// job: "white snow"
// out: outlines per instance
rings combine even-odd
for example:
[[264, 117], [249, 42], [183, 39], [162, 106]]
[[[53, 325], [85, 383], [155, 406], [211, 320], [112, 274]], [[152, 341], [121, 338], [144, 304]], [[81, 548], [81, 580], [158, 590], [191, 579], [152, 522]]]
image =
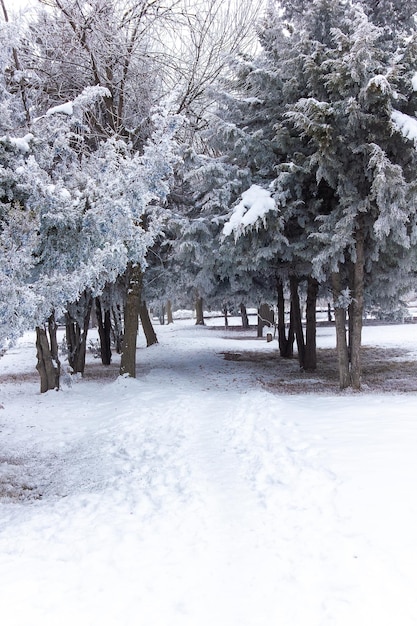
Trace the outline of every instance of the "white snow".
[[[235, 331], [219, 331], [184, 321], [157, 328], [159, 344], [146, 350], [141, 334], [138, 352], [138, 379], [90, 380], [87, 372], [100, 367], [90, 353], [85, 377], [58, 392], [39, 394], [32, 335], [26, 336], [0, 359], [0, 591], [2, 623], [11, 626], [367, 626], [414, 626], [417, 622], [417, 545], [415, 539], [417, 524], [417, 440], [416, 393], [396, 394], [276, 395], [267, 383], [274, 379], [274, 364], [260, 374], [254, 363], [225, 361], [220, 352], [276, 351], [276, 345]], [[417, 358], [417, 336], [414, 324], [364, 328], [364, 344], [406, 348]], [[319, 329], [319, 346], [335, 346], [334, 329]], [[299, 375], [294, 361], [294, 382]]]
[[223, 235], [227, 236], [234, 233], [236, 238], [249, 227], [253, 227], [259, 220], [263, 221], [268, 212], [277, 208], [274, 200], [271, 196], [269, 191], [257, 185], [252, 185], [249, 189], [242, 193], [242, 199], [235, 207], [231, 216], [225, 224], [223, 228]]
[[50, 116], [59, 113], [63, 113], [63, 114], [71, 116], [73, 113], [73, 103], [74, 102], [71, 101], [55, 106], [48, 109], [45, 115]]
[[24, 153], [29, 152], [30, 148], [30, 143], [34, 138], [33, 134], [29, 133], [20, 138], [4, 136], [0, 138], [0, 142], [9, 142], [13, 145], [20, 151]]
[[374, 89], [378, 90], [384, 94], [391, 92], [391, 87], [385, 75], [380, 74], [376, 75], [369, 80], [367, 87], [367, 89], [376, 90]]
[[414, 118], [397, 110], [394, 109], [391, 114], [391, 118], [395, 126], [403, 135], [405, 137], [416, 142], [417, 140], [417, 119]]
[[417, 73], [416, 71], [412, 78], [412, 87], [414, 91], [417, 91]]

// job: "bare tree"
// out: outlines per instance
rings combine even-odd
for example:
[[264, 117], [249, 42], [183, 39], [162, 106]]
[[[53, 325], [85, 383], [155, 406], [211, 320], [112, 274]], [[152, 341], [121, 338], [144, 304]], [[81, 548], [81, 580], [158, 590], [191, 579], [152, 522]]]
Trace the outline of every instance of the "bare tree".
[[264, 0], [243, 0], [239, 2], [235, 0], [197, 0], [193, 2], [183, 0], [182, 13], [179, 20], [180, 27], [168, 41], [159, 42], [161, 49], [166, 51], [164, 67], [164, 81], [168, 91], [176, 90], [178, 95], [177, 112], [187, 116], [192, 133], [206, 127], [207, 121], [206, 114], [212, 103], [209, 91], [220, 77], [230, 71], [230, 62], [238, 53], [253, 51], [257, 45], [256, 25], [262, 13]]

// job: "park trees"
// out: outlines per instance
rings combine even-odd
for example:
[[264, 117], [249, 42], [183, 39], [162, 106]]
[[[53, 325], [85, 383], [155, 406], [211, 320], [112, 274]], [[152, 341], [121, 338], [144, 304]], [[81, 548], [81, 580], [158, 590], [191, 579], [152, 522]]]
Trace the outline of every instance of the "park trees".
[[[238, 6], [230, 2], [203, 2], [191, 5], [183, 0], [172, 0], [167, 3], [146, 0], [110, 2], [106, 0], [91, 0], [87, 2], [71, 2], [67, 0], [42, 0], [49, 10], [39, 14], [37, 21], [30, 26], [31, 37], [37, 44], [25, 46], [25, 66], [33, 76], [31, 96], [36, 106], [50, 106], [58, 101], [70, 101], [86, 87], [97, 85], [108, 91], [86, 120], [89, 130], [82, 150], [97, 151], [100, 142], [112, 138], [130, 145], [132, 150], [142, 155], [146, 143], [153, 131], [151, 111], [169, 92], [172, 111], [187, 115], [187, 124], [182, 127], [181, 138], [182, 144], [195, 141], [197, 135], [207, 124], [206, 111], [211, 101], [207, 93], [207, 86], [226, 68], [226, 55], [233, 53], [243, 41], [250, 41], [254, 17], [259, 3], [242, 3]], [[129, 267], [126, 277], [130, 276], [134, 282], [124, 281], [130, 296], [137, 291], [138, 297], [127, 298], [125, 312], [136, 302], [136, 309], [143, 298], [137, 289], [140, 284], [146, 286], [151, 282], [142, 275], [144, 267]], [[132, 336], [126, 345], [132, 346], [135, 333], [133, 324]], [[136, 319], [136, 311], [128, 319]], [[122, 372], [128, 371], [122, 363]]]
[[[86, 329], [92, 299], [126, 272], [126, 295], [133, 294], [129, 280], [135, 285], [146, 264], [146, 251], [153, 241], [160, 224], [160, 206], [167, 194], [174, 156], [173, 137], [179, 125], [179, 118], [169, 114], [170, 105], [162, 103], [158, 75], [149, 58], [149, 46], [156, 18], [159, 25], [173, 16], [160, 2], [114, 3], [103, 0], [83, 3], [64, 1], [42, 3], [48, 5], [48, 11], [40, 11], [30, 23], [20, 43], [18, 69], [15, 54], [10, 61], [10, 83], [16, 82], [20, 66], [25, 68], [25, 98], [31, 114], [29, 124], [35, 140], [28, 149], [22, 168], [31, 189], [24, 206], [31, 209], [38, 219], [37, 235], [32, 254], [31, 278], [45, 307], [42, 311], [38, 308], [38, 317], [47, 320], [51, 312], [66, 315], [70, 363], [75, 371], [82, 371]], [[130, 355], [135, 352], [136, 332], [127, 324], [124, 331], [125, 343], [122, 370], [134, 376], [134, 358]], [[126, 319], [134, 319], [139, 307], [136, 297], [124, 299]], [[130, 306], [136, 307], [132, 315], [129, 311]], [[107, 292], [121, 292], [107, 288]]]
[[[173, 138], [179, 123], [179, 118], [171, 115], [166, 106], [150, 112], [149, 125], [153, 129], [140, 151], [124, 139], [112, 136], [98, 140], [91, 123], [109, 94], [107, 87], [85, 87], [77, 97], [47, 109], [44, 114], [33, 118], [31, 124], [32, 134], [19, 139], [5, 137], [2, 142], [8, 168], [4, 170], [4, 196], [15, 204], [21, 200], [21, 208], [27, 231], [30, 227], [27, 216], [34, 216], [30, 236], [26, 236], [24, 252], [28, 260], [25, 281], [19, 279], [25, 265], [13, 265], [13, 294], [25, 288], [25, 300], [37, 303], [26, 323], [36, 323], [38, 330], [38, 353], [43, 390], [56, 387], [60, 375], [54, 332], [54, 316], [71, 315], [74, 324], [69, 346], [81, 352], [81, 361], [75, 353], [70, 355], [73, 363], [82, 362], [82, 352], [85, 348], [85, 310], [91, 309], [91, 298], [101, 293], [107, 284], [113, 283], [128, 267], [144, 269], [147, 250], [155, 238], [159, 222], [157, 215], [168, 191], [172, 165], [175, 159]], [[2, 233], [5, 252], [11, 247], [11, 226], [15, 232], [19, 222], [15, 215], [5, 221]], [[77, 336], [75, 323], [82, 330]], [[13, 210], [8, 202], [8, 216]], [[14, 263], [18, 262], [18, 255], [14, 253]], [[26, 308], [16, 313], [19, 318]], [[51, 338], [45, 341], [48, 330]]]
[[[322, 283], [329, 282], [334, 294], [341, 387], [359, 388], [361, 379], [360, 348], [365, 289], [387, 264], [387, 256], [402, 272], [414, 262], [410, 251], [415, 239], [416, 194], [415, 177], [416, 155], [414, 144], [400, 132], [397, 111], [406, 111], [415, 99], [412, 80], [415, 69], [415, 30], [406, 37], [402, 31], [391, 29], [389, 45], [386, 30], [371, 22], [360, 3], [319, 0], [313, 3], [283, 2], [276, 6], [270, 5], [262, 26], [260, 36], [263, 52], [257, 62], [262, 67], [251, 70], [246, 77], [247, 92], [239, 94], [240, 103], [252, 96], [254, 104], [265, 117], [267, 132], [274, 131], [275, 155], [272, 165], [276, 175], [267, 175], [263, 184], [271, 183], [279, 212], [288, 240], [288, 250], [299, 271], [302, 264], [312, 278]], [[349, 342], [345, 333], [345, 315], [349, 308]], [[247, 116], [237, 124], [247, 134]], [[253, 224], [257, 229], [266, 226], [259, 220]], [[280, 104], [273, 113], [271, 105], [274, 101]]]

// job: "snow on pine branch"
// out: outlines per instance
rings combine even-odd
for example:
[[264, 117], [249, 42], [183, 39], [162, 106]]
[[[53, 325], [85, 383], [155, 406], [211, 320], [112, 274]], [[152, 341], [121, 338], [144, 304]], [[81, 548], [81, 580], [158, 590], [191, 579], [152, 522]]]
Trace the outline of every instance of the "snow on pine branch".
[[223, 235], [226, 237], [233, 233], [236, 241], [246, 231], [254, 227], [258, 228], [260, 222], [265, 226], [267, 213], [276, 209], [276, 204], [269, 191], [254, 184], [246, 191], [242, 193], [242, 199], [234, 209], [232, 214], [223, 227]]
[[394, 109], [391, 114], [391, 118], [397, 130], [402, 133], [403, 136], [410, 140], [417, 142], [417, 119]]
[[47, 117], [58, 113], [62, 113], [71, 116], [73, 113], [73, 103], [74, 102], [70, 101], [63, 104], [52, 107], [47, 110], [45, 115], [47, 116]]
[[8, 143], [15, 147], [18, 150], [23, 153], [29, 152], [30, 148], [30, 142], [35, 138], [30, 132], [23, 137], [19, 138], [6, 136], [0, 137], [0, 143]]
[[60, 113], [69, 116], [73, 116], [76, 109], [86, 110], [87, 109], [101, 98], [109, 97], [110, 93], [107, 88], [100, 86], [88, 86], [76, 97], [74, 101], [69, 101], [52, 107], [47, 110], [45, 114], [35, 119], [34, 123], [44, 118], [53, 116]]

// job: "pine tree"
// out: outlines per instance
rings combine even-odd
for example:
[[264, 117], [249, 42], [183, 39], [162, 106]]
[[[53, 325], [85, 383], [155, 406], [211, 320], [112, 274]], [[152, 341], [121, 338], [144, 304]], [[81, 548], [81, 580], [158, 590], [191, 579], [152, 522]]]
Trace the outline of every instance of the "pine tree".
[[[408, 111], [415, 97], [412, 87], [416, 57], [415, 32], [405, 38], [402, 31], [391, 29], [387, 41], [387, 30], [372, 23], [359, 3], [322, 0], [312, 3], [293, 1], [280, 3], [279, 10], [270, 5], [259, 36], [264, 51], [244, 79], [253, 106], [258, 107], [259, 130], [252, 133], [247, 114], [234, 117], [243, 140], [235, 142], [228, 155], [235, 159], [236, 146], [251, 155], [250, 147], [255, 138], [273, 137], [264, 154], [273, 145], [274, 149], [269, 168], [275, 170], [275, 176], [262, 176], [264, 169], [255, 163], [255, 174], [265, 187], [272, 184], [279, 215], [288, 244], [281, 256], [288, 273], [298, 279], [305, 275], [333, 287], [335, 301], [341, 386], [359, 387], [361, 378], [360, 354], [361, 332], [366, 288], [375, 280], [381, 285], [381, 274], [388, 268], [403, 275], [412, 268], [413, 255], [410, 251], [415, 238], [415, 214], [416, 198], [415, 177], [416, 153], [413, 144], [395, 123], [394, 109]], [[345, 336], [345, 317], [348, 308], [350, 316], [350, 351]], [[279, 227], [276, 218], [266, 224], [254, 223], [254, 227], [269, 230]], [[245, 101], [240, 91], [240, 104]], [[258, 91], [250, 91], [255, 83]]]

